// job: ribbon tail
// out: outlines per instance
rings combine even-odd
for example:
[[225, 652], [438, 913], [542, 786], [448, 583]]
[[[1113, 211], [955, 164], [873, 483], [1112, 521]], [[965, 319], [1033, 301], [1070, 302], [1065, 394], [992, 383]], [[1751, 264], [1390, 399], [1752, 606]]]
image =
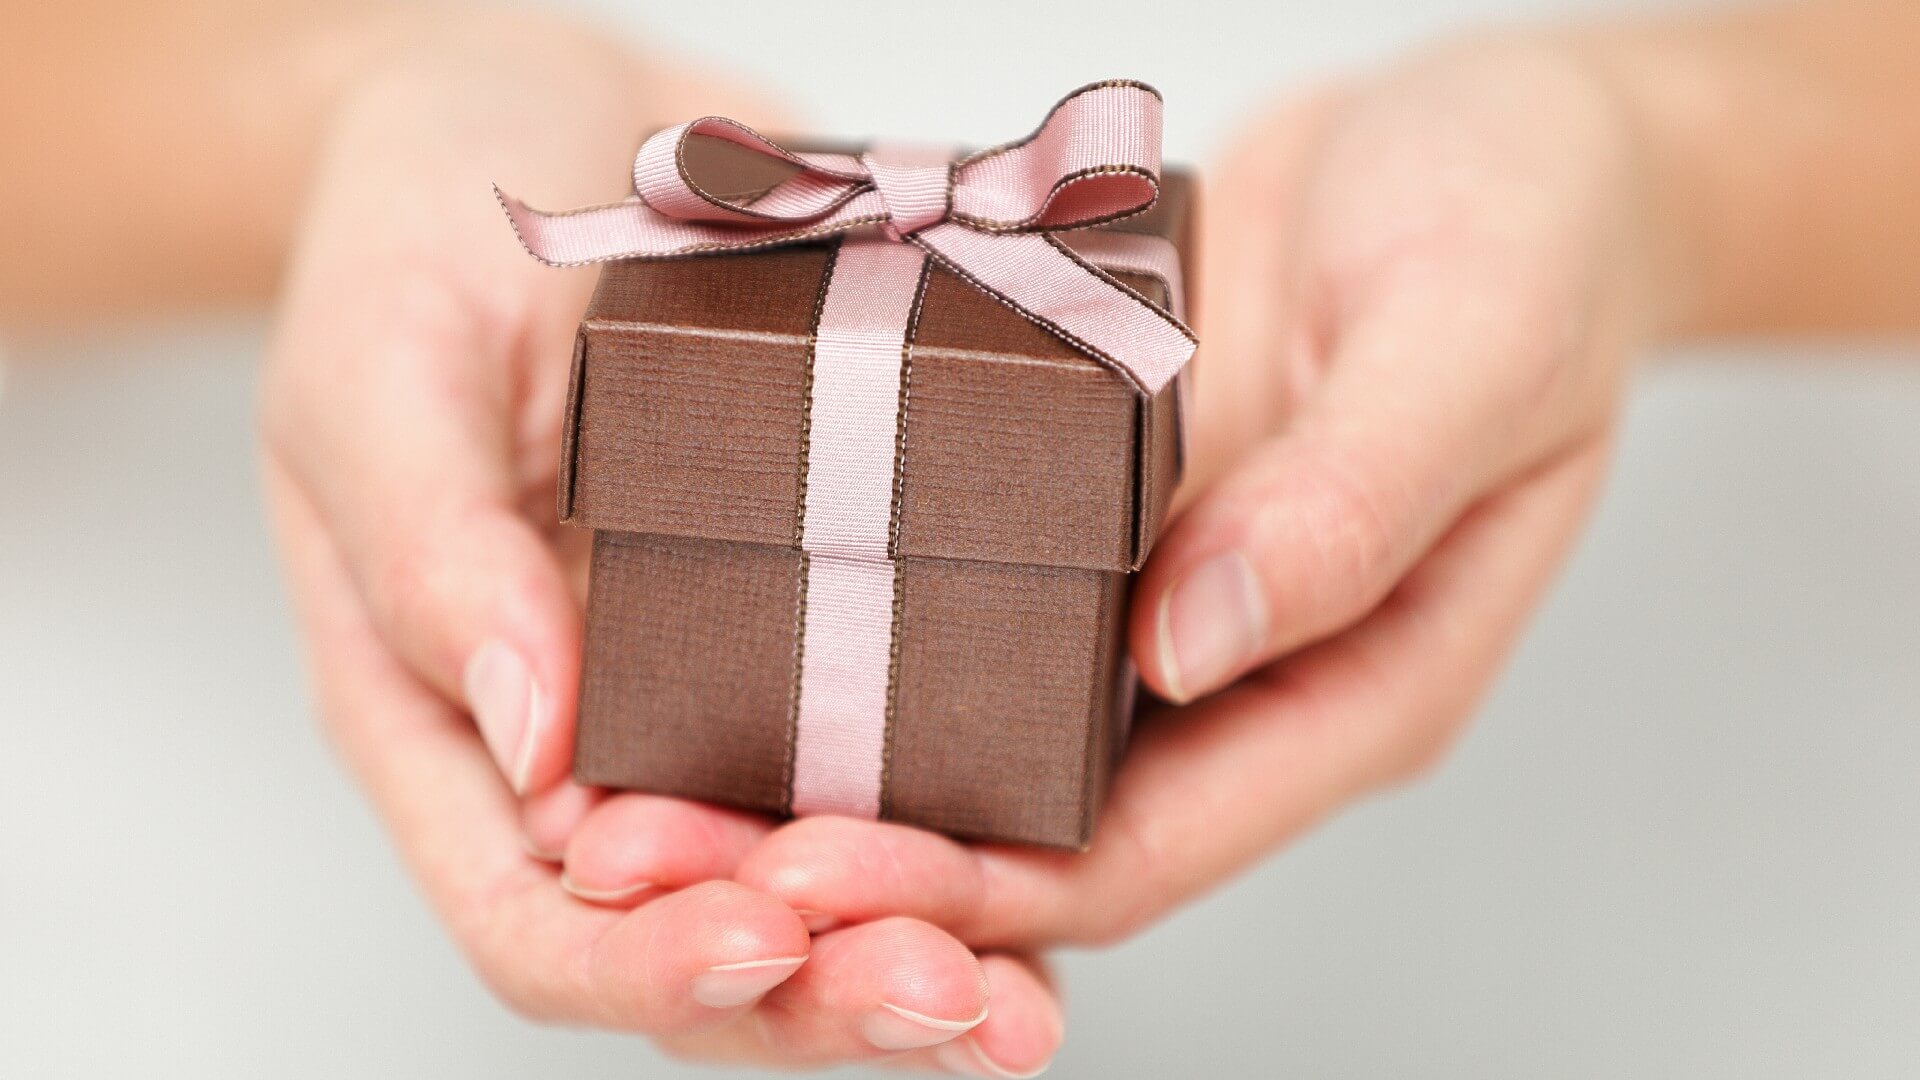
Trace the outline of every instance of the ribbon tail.
[[911, 238], [947, 268], [1003, 302], [1012, 309], [1118, 373], [1142, 393], [1150, 397], [1174, 379], [1194, 353], [1195, 337], [1180, 320], [1046, 234], [985, 232], [948, 222], [916, 232]]
[[[1155, 279], [1164, 290], [1174, 317], [1184, 322], [1186, 318], [1186, 296], [1179, 250], [1172, 241], [1158, 235], [1110, 230], [1077, 230], [1060, 237], [1074, 252], [1108, 272], [1132, 274]], [[1173, 438], [1177, 476], [1185, 473], [1187, 432], [1191, 431], [1191, 413], [1193, 369], [1190, 364], [1181, 368], [1173, 383], [1176, 430]]]
[[493, 189], [522, 247], [535, 258], [549, 266], [576, 266], [620, 257], [623, 250], [639, 247], [644, 228], [639, 216], [648, 212], [638, 199], [561, 213], [545, 213], [503, 193], [497, 186]]
[[1060, 235], [1060, 241], [1087, 261], [1110, 273], [1126, 273], [1155, 279], [1166, 292], [1171, 312], [1175, 318], [1186, 322], [1185, 292], [1179, 252], [1175, 244], [1161, 235], [1107, 230], [1080, 230]]

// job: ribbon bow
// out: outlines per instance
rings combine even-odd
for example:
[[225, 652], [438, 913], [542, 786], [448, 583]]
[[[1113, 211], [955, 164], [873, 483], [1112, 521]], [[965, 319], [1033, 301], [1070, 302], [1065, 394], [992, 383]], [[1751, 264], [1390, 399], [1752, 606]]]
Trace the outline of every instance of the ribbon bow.
[[[882, 143], [861, 155], [791, 152], [745, 126], [721, 117], [702, 118], [657, 132], [639, 150], [633, 170], [635, 196], [616, 204], [548, 215], [498, 193], [522, 243], [536, 258], [552, 265], [746, 251], [813, 240], [871, 226], [893, 241], [916, 245], [944, 267], [1119, 374], [1145, 395], [1156, 393], [1179, 373], [1195, 349], [1194, 335], [1179, 319], [1104, 271], [1054, 235], [1120, 219], [1146, 210], [1158, 198], [1162, 102], [1157, 92], [1141, 83], [1111, 80], [1082, 87], [1056, 105], [1032, 136], [964, 156]], [[702, 185], [688, 148], [694, 139], [718, 140], [765, 159], [783, 178], [746, 196]]]

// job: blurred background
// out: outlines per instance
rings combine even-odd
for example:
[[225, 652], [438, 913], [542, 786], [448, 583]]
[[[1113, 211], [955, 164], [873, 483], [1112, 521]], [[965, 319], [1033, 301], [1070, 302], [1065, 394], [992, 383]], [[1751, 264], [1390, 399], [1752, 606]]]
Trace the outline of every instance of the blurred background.
[[[1066, 1077], [1911, 1077], [1920, 1074], [1920, 373], [1920, 352], [1767, 347], [1662, 357], [1634, 397], [1613, 482], [1592, 529], [1479, 720], [1446, 767], [1422, 785], [1351, 812], [1219, 894], [1118, 950], [1067, 956], [1069, 1039], [1051, 1074]], [[13, 343], [0, 371], [0, 1020], [0, 1077], [694, 1076], [635, 1039], [538, 1029], [492, 1002], [415, 896], [377, 825], [317, 735], [257, 496], [250, 410], [263, 322], [115, 326], [66, 339]], [[964, 49], [928, 47], [950, 9], [880, 2], [734, 9], [603, 0], [588, 9], [653, 41], [754, 72], [824, 132], [938, 133], [984, 144], [1021, 132], [1066, 88], [1107, 75], [1145, 78], [1167, 93], [1169, 154], [1201, 162], [1243, 111], [1272, 91], [1476, 22], [1568, 15], [1584, 5], [1546, 0], [1377, 0], [1249, 5], [972, 3], [979, 17], [1023, 32]]]

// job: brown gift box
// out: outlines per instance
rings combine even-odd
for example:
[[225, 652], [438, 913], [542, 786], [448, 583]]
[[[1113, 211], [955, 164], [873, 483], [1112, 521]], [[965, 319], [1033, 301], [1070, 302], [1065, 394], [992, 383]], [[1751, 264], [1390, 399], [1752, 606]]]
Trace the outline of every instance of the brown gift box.
[[[891, 712], [882, 782], [881, 816], [955, 835], [1084, 849], [1129, 727], [1133, 680], [1124, 645], [1127, 586], [1152, 544], [1180, 470], [1177, 382], [1146, 400], [1114, 373], [937, 265], [928, 279], [911, 355], [898, 504], [898, 610]], [[832, 243], [662, 261], [607, 264], [578, 335], [558, 494], [562, 520], [595, 530], [575, 770], [582, 783], [664, 793], [784, 815], [792, 776], [804, 553], [796, 545], [813, 324]], [[1171, 172], [1153, 209], [1103, 228], [1172, 238], [1186, 257], [1191, 182]], [[1168, 301], [1162, 282], [1116, 274], [1155, 300]]]

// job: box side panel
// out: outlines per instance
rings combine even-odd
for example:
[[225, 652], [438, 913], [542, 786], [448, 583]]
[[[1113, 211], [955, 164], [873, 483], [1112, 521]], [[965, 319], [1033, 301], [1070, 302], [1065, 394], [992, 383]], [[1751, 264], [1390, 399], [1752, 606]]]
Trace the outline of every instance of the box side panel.
[[1096, 695], [1095, 713], [1087, 753], [1079, 848], [1083, 849], [1092, 842], [1098, 821], [1129, 736], [1137, 693], [1134, 671], [1126, 656], [1127, 603], [1134, 580], [1132, 575], [1111, 575], [1102, 599], [1101, 666], [1097, 669], [1095, 686], [1105, 691]]
[[1110, 754], [1093, 746], [1107, 741], [1121, 574], [1094, 570], [911, 559], [900, 564], [903, 584], [897, 693], [887, 769], [886, 816], [961, 836], [987, 837], [1069, 848], [1084, 847], [1094, 810], [1088, 802], [1105, 784], [1089, 770], [1103, 770]]
[[733, 253], [655, 261], [636, 260], [605, 263], [584, 319], [590, 323], [627, 323], [701, 330], [723, 334], [766, 335], [802, 338], [809, 333], [821, 280], [829, 258], [829, 246], [813, 244], [769, 250], [747, 255]]
[[598, 533], [594, 546], [575, 771], [583, 783], [670, 794], [778, 813], [785, 809], [788, 780], [800, 555], [787, 548], [676, 538]]
[[1152, 398], [1138, 402], [1139, 448], [1135, 500], [1139, 508], [1130, 556], [1130, 568], [1138, 569], [1146, 560], [1170, 509], [1173, 495], [1181, 478], [1183, 449], [1180, 440], [1184, 437], [1179, 425], [1180, 391], [1177, 384], [1170, 384]]
[[587, 342], [587, 335], [583, 329], [577, 332], [569, 376], [567, 400], [563, 423], [559, 473], [556, 490], [558, 519], [562, 522], [572, 522], [577, 442]]
[[808, 345], [804, 340], [735, 337], [629, 325], [588, 323], [574, 456], [573, 511], [576, 523], [599, 529], [783, 545], [793, 542], [797, 514]]
[[[1083, 357], [1039, 362], [1018, 357], [916, 349], [910, 374], [900, 524], [900, 551], [910, 556], [1045, 564], [1107, 570], [1125, 569], [1132, 562], [1136, 395], [1117, 377]], [[929, 278], [926, 318], [994, 303], [943, 271]], [[1009, 316], [983, 309], [978, 313], [986, 323]]]

